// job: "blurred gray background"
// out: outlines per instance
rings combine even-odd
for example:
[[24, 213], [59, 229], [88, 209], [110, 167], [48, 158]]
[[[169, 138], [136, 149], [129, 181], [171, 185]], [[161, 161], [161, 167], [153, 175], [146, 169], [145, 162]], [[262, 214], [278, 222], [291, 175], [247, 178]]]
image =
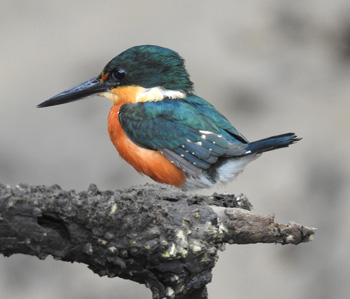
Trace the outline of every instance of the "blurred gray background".
[[[350, 262], [349, 251], [350, 201], [349, 140], [350, 118], [350, 2], [346, 0], [311, 1], [186, 1], [182, 0], [120, 1], [10, 1], [0, 0], [0, 25], [1, 106], [0, 113], [0, 183], [14, 185], [22, 182], [30, 184], [58, 184], [65, 189], [85, 190], [91, 182], [103, 190], [120, 188], [152, 181], [141, 176], [120, 158], [109, 139], [106, 127], [111, 102], [104, 98], [93, 97], [88, 100], [46, 109], [36, 109], [37, 104], [60, 92], [97, 75], [110, 59], [131, 46], [143, 44], [156, 44], [176, 50], [186, 59], [187, 68], [195, 85], [196, 94], [208, 100], [224, 113], [247, 138], [253, 140], [292, 131], [304, 139], [290, 148], [267, 153], [250, 165], [238, 180], [221, 189], [202, 191], [206, 195], [215, 192], [245, 193], [253, 204], [255, 211], [264, 214], [276, 213], [276, 222], [287, 223], [289, 219], [318, 229], [314, 242], [297, 246], [263, 245], [228, 246], [220, 255], [209, 290], [209, 298], [350, 298]], [[151, 298], [151, 292], [142, 285], [120, 279], [101, 278], [80, 264], [70, 264], [48, 259], [40, 261], [34, 257], [18, 255], [8, 258], [0, 257], [0, 298], [137, 298]]]

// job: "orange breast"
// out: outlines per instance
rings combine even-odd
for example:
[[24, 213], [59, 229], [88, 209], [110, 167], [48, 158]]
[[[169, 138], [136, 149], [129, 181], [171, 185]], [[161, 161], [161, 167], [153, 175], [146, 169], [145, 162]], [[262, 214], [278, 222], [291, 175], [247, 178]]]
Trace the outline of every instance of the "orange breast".
[[179, 187], [185, 182], [185, 176], [182, 170], [176, 166], [163, 156], [160, 152], [143, 148], [138, 146], [131, 141], [125, 133], [120, 124], [118, 118], [118, 111], [123, 103], [113, 105], [109, 113], [108, 120], [108, 131], [112, 142], [118, 151], [121, 157], [129, 163], [139, 172], [145, 174], [154, 180], [161, 183], [166, 183], [174, 186]]

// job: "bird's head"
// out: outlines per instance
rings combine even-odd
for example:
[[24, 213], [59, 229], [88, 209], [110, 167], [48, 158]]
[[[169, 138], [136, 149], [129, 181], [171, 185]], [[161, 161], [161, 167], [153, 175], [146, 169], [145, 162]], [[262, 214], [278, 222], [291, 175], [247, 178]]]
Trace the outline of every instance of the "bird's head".
[[169, 49], [150, 45], [143, 45], [130, 48], [112, 59], [105, 67], [100, 75], [59, 94], [38, 105], [38, 107], [44, 107], [62, 104], [78, 100], [91, 95], [98, 95], [106, 97], [116, 103], [124, 102], [157, 101], [166, 98], [181, 98], [186, 96], [186, 94], [192, 92], [192, 83], [186, 70], [184, 64], [184, 60], [175, 52]]

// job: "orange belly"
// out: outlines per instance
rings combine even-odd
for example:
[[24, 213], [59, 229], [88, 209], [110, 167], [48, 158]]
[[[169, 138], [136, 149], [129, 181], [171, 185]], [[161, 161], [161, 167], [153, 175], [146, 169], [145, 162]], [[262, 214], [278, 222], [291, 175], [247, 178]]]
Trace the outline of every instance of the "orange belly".
[[122, 104], [115, 104], [110, 110], [108, 118], [108, 131], [112, 142], [118, 151], [121, 157], [129, 163], [139, 172], [145, 174], [154, 180], [161, 183], [166, 183], [174, 186], [179, 187], [185, 182], [185, 176], [182, 170], [176, 166], [163, 156], [160, 152], [143, 148], [138, 146], [131, 141], [125, 133], [120, 124], [118, 118], [118, 112]]

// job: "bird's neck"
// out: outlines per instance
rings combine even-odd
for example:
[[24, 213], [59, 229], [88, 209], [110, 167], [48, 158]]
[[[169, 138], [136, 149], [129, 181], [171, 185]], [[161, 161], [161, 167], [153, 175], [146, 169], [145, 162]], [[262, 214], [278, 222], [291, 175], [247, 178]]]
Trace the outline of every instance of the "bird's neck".
[[110, 90], [99, 95], [106, 97], [115, 104], [126, 103], [146, 102], [151, 101], [160, 101], [166, 98], [175, 99], [181, 99], [186, 97], [186, 93], [182, 91], [178, 90], [169, 90], [162, 87], [158, 87], [146, 88], [139, 86], [120, 86]]

